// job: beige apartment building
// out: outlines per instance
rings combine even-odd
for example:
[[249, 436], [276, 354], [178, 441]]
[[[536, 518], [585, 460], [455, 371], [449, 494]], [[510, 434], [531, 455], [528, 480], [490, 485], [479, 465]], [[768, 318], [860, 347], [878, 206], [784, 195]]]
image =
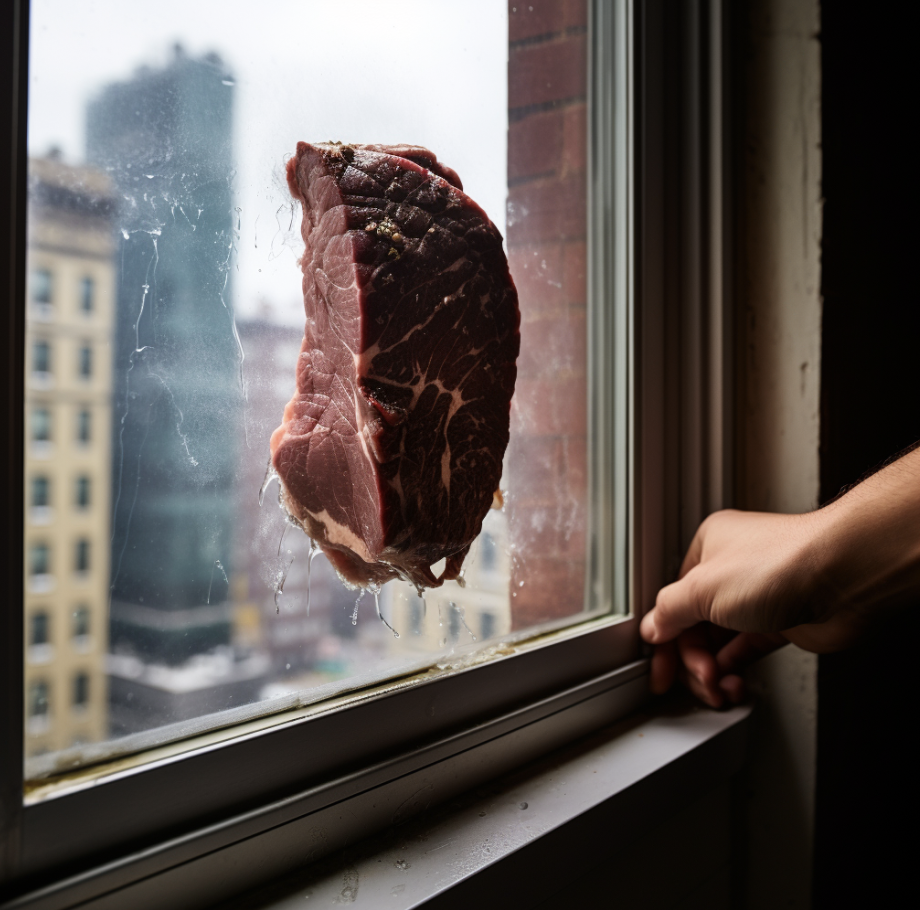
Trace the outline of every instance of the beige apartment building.
[[114, 242], [112, 231], [113, 200], [108, 177], [92, 169], [67, 166], [55, 155], [29, 161], [30, 196], [27, 301], [25, 423], [25, 729], [27, 757], [102, 739], [108, 734], [106, 671], [110, 561], [111, 417], [111, 351], [115, 297]]
[[390, 654], [437, 654], [470, 644], [474, 641], [483, 642], [506, 636], [511, 630], [512, 609], [517, 593], [509, 587], [512, 570], [507, 514], [491, 509], [483, 523], [482, 531], [472, 546], [463, 566], [464, 588], [452, 581], [439, 588], [425, 590], [423, 599], [415, 596], [408, 585], [392, 583], [383, 586], [380, 596], [381, 607], [385, 617], [400, 634], [400, 639], [388, 640]]

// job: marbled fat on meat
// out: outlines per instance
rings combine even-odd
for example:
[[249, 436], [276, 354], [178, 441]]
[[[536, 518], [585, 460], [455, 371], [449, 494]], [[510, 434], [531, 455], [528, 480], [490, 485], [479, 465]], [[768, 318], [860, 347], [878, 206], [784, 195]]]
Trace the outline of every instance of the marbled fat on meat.
[[[459, 177], [426, 149], [415, 147], [300, 143], [287, 166], [288, 184], [303, 210], [303, 294], [307, 322], [296, 374], [296, 389], [271, 440], [272, 463], [280, 479], [282, 505], [321, 547], [346, 583], [367, 588], [400, 576], [420, 587], [433, 587], [456, 577], [498, 489], [509, 432], [509, 416], [520, 340], [517, 296], [502, 247], [501, 235], [479, 206], [463, 193]], [[444, 557], [447, 566], [437, 578], [430, 567]]]

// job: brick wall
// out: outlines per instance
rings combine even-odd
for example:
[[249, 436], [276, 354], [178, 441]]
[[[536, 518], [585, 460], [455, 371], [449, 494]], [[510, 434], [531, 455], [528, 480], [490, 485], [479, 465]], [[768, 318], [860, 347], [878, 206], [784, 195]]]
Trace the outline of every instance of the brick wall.
[[518, 629], [581, 610], [584, 587], [587, 477], [586, 454], [586, 162], [587, 0], [527, 0], [509, 3], [508, 245], [511, 270], [520, 295], [522, 345], [512, 417], [508, 478], [512, 554], [512, 627]]

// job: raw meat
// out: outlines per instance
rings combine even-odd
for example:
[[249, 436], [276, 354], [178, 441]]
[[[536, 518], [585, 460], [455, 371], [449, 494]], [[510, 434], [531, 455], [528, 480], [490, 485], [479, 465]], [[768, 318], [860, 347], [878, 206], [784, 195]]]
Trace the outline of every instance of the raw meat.
[[[271, 441], [272, 462], [281, 482], [281, 502], [292, 518], [319, 544], [346, 583], [367, 588], [400, 576], [421, 589], [455, 579], [498, 489], [509, 432], [509, 416], [520, 340], [517, 296], [502, 248], [502, 236], [479, 206], [463, 193], [458, 176], [420, 147], [299, 143], [286, 171], [290, 190], [303, 207], [303, 292], [307, 323], [296, 373], [296, 390]], [[430, 566], [446, 558], [445, 570], [436, 578]]]

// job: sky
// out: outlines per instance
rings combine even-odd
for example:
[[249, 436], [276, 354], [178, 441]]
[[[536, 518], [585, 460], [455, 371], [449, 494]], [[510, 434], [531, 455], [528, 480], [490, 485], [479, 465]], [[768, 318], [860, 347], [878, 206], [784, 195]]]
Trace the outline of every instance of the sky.
[[297, 224], [291, 224], [290, 197], [282, 175], [284, 162], [299, 140], [423, 144], [461, 175], [465, 189], [505, 234], [507, 110], [507, 6], [496, 0], [355, 0], [337, 5], [324, 0], [273, 0], [235, 5], [224, 0], [157, 0], [148, 4], [111, 0], [33, 0], [30, 57], [29, 149], [32, 154], [45, 154], [52, 145], [60, 148], [67, 163], [82, 163], [85, 151], [84, 116], [86, 102], [107, 82], [128, 79], [140, 65], [164, 65], [178, 41], [190, 55], [219, 52], [235, 79], [234, 139], [237, 173], [233, 183], [240, 233], [233, 286], [235, 312], [244, 317], [262, 314], [287, 325], [302, 322]]

